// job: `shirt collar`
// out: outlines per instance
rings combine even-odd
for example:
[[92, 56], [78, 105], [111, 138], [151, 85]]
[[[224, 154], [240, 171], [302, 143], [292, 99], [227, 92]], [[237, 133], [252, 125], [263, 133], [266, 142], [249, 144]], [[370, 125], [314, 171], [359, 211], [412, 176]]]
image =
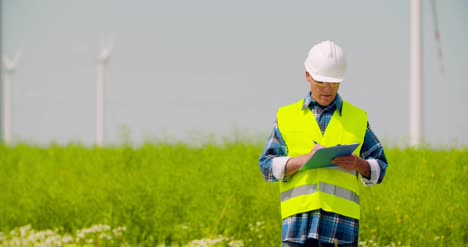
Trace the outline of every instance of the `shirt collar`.
[[[304, 99], [303, 102], [302, 110], [304, 110], [307, 108], [313, 109], [315, 107], [322, 107], [311, 97], [311, 93], [309, 92]], [[343, 101], [339, 94], [337, 94], [335, 100], [328, 106], [324, 108], [324, 110], [326, 109], [330, 109], [330, 110], [336, 107], [337, 110], [338, 108], [338, 112], [341, 116], [342, 110]]]

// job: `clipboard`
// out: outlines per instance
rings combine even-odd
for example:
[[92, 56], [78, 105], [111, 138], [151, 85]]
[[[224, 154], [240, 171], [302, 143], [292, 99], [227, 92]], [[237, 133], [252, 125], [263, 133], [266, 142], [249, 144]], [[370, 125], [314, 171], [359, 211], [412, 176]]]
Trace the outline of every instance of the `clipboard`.
[[356, 149], [360, 145], [357, 143], [353, 144], [345, 145], [341, 145], [330, 147], [322, 148], [316, 151], [314, 154], [300, 170], [300, 171], [310, 169], [323, 168], [325, 167], [336, 166], [330, 162], [337, 157], [351, 155]]

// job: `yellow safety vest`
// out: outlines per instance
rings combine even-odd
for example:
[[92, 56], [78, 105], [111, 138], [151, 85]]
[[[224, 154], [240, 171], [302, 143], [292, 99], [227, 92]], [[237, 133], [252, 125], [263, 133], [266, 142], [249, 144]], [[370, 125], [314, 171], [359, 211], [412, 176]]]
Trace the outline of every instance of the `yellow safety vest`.
[[[297, 172], [284, 182], [280, 182], [281, 210], [283, 219], [296, 214], [319, 209], [357, 219], [360, 219], [359, 187], [357, 172], [345, 170], [337, 166], [332, 167], [306, 170]], [[323, 135], [313, 114], [308, 107], [302, 111], [303, 100], [296, 103], [280, 108], [277, 113], [277, 123], [288, 150], [288, 157], [295, 157], [309, 153], [314, 146], [314, 141], [325, 147], [343, 144], [360, 143], [354, 154], [359, 155], [367, 127], [367, 114], [362, 110], [346, 102], [343, 102], [341, 116], [338, 110], [335, 111]]]

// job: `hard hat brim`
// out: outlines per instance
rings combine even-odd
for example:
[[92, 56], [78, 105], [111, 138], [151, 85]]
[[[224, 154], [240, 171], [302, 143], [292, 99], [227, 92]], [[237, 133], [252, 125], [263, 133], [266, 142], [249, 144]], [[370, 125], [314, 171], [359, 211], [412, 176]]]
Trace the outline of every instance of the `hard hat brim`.
[[344, 79], [344, 77], [331, 77], [320, 75], [312, 71], [311, 72], [311, 68], [309, 68], [307, 62], [304, 63], [307, 72], [311, 75], [314, 80], [322, 82], [339, 83], [343, 81]]
[[313, 79], [317, 81], [331, 83], [340, 83], [345, 79], [343, 78], [335, 78], [323, 76], [309, 72]]

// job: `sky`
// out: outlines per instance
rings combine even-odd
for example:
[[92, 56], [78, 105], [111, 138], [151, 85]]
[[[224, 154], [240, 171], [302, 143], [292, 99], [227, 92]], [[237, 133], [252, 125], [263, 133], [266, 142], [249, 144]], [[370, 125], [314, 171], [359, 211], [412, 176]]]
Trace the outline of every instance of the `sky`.
[[[266, 141], [272, 129], [278, 107], [293, 103], [303, 98], [309, 90], [305, 77], [304, 60], [311, 46], [324, 40], [332, 40], [345, 50], [349, 68], [338, 91], [343, 99], [367, 111], [370, 125], [384, 145], [407, 145], [409, 138], [409, 45], [410, 0], [315, 1], [310, 0], [284, 1], [220, 1], [213, 0], [181, 1], [137, 0], [133, 1], [3, 0], [1, 11], [1, 50], [3, 56], [12, 57], [21, 49], [21, 57], [15, 71], [12, 116], [14, 143], [24, 142], [33, 144], [74, 143], [89, 145], [95, 144], [97, 57], [100, 50], [112, 42], [106, 87], [105, 141], [107, 145], [131, 142], [136, 144], [164, 139], [197, 142], [208, 136], [223, 137], [244, 136]], [[425, 143], [437, 147], [468, 146], [468, 113], [465, 94], [468, 90], [466, 77], [468, 49], [465, 43], [468, 38], [468, 0], [435, 1], [440, 38], [437, 43], [431, 1], [422, 1], [423, 45], [423, 115]], [[442, 60], [437, 54], [441, 47]], [[441, 72], [442, 63], [446, 71]]]

